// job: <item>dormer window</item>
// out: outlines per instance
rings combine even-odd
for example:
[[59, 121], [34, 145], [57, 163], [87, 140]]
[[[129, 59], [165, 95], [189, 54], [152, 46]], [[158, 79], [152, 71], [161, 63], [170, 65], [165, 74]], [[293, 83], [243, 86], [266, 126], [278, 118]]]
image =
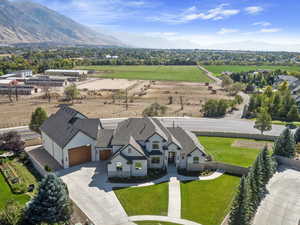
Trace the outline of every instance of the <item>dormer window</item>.
[[158, 141], [153, 141], [152, 144], [152, 150], [159, 150], [160, 148], [160, 142]]

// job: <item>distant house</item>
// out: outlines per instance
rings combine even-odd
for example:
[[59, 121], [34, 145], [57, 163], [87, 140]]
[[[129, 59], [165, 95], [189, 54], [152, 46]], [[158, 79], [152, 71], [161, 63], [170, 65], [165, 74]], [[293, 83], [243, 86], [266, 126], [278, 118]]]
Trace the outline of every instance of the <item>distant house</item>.
[[2, 85], [0, 83], [0, 95], [6, 95], [15, 94], [17, 93], [19, 95], [32, 95], [41, 91], [39, 88], [33, 86], [25, 85], [14, 85], [16, 86]]
[[201, 170], [204, 162], [206, 161], [207, 155], [203, 147], [194, 134], [179, 127], [165, 127], [158, 119], [152, 118], [131, 118], [119, 123], [116, 129], [104, 129], [99, 119], [90, 119], [73, 109], [64, 105], [41, 126], [41, 130], [44, 147], [51, 156], [61, 165], [66, 168], [90, 161], [101, 161], [108, 162], [107, 167], [107, 172], [109, 177], [146, 176], [149, 168], [167, 168], [170, 164], [174, 165], [178, 168], [189, 170]]

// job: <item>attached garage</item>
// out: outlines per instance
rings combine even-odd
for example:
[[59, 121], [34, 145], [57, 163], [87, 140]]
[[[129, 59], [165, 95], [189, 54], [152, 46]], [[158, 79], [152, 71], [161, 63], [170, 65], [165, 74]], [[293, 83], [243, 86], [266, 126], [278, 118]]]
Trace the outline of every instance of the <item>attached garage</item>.
[[112, 150], [101, 150], [100, 153], [100, 160], [107, 160], [111, 157], [112, 153]]
[[91, 147], [90, 145], [88, 146], [83, 146], [70, 149], [69, 149], [68, 153], [69, 159], [69, 167], [81, 164], [88, 162], [89, 162], [92, 160], [91, 155]]

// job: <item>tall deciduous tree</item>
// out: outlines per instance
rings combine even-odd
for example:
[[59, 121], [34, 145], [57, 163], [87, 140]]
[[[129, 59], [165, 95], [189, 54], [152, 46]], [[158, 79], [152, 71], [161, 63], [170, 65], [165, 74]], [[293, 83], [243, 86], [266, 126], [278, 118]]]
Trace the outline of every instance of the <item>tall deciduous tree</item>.
[[268, 131], [272, 129], [272, 119], [271, 117], [265, 108], [261, 108], [260, 112], [258, 113], [257, 118], [255, 122], [254, 128], [258, 129], [261, 133], [262, 134], [264, 133], [262, 132]]
[[65, 88], [64, 92], [67, 99], [67, 100], [71, 100], [73, 104], [74, 99], [78, 98], [80, 94], [80, 91], [78, 90], [76, 85], [74, 84], [70, 85], [70, 86]]
[[31, 117], [30, 126], [29, 124], [30, 129], [38, 133], [40, 133], [40, 127], [43, 123], [48, 117], [46, 112], [43, 108], [39, 107], [32, 113]]
[[298, 127], [295, 132], [294, 135], [294, 139], [296, 144], [300, 142], [300, 127]]
[[277, 155], [285, 157], [292, 158], [295, 156], [295, 147], [296, 149], [294, 137], [290, 129], [286, 128], [276, 140], [275, 142], [274, 149], [274, 155]]
[[287, 121], [291, 121], [290, 122], [294, 121], [298, 121], [299, 119], [299, 113], [298, 108], [294, 103], [291, 108], [287, 115]]
[[69, 220], [72, 213], [72, 209], [70, 200], [68, 195], [68, 191], [66, 186], [61, 179], [54, 174], [49, 174], [41, 182], [37, 196], [29, 203], [25, 211], [25, 219], [28, 224], [36, 224], [47, 223], [51, 224], [65, 222]]

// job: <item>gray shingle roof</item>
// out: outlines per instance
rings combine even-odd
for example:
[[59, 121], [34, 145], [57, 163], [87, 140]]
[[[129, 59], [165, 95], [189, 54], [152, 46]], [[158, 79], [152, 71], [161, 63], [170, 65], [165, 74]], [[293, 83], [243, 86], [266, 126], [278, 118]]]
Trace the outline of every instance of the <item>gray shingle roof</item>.
[[180, 127], [177, 127], [173, 128], [168, 128], [168, 129], [180, 143], [182, 147], [182, 152], [186, 153], [187, 155], [189, 154], [197, 148], [200, 149], [206, 156], [206, 153], [203, 146], [201, 145], [196, 136], [192, 133]]
[[103, 130], [99, 130], [97, 140], [96, 147], [102, 148], [111, 147], [110, 144], [113, 136], [114, 130], [112, 129], [101, 129]]
[[163, 132], [158, 124], [154, 122], [152, 118], [151, 118], [145, 117], [147, 118], [131, 118], [124, 121], [120, 123], [114, 133], [114, 136], [111, 143], [113, 145], [124, 145], [128, 144], [129, 138], [131, 136], [137, 141], [144, 141], [156, 133], [166, 140], [167, 141], [168, 140], [168, 136]]
[[102, 127], [99, 119], [88, 119], [82, 114], [73, 109], [66, 106], [62, 106], [58, 111], [58, 112], [50, 116], [49, 119], [44, 122], [40, 128], [42, 132], [43, 132], [53, 140], [56, 144], [62, 148], [64, 148], [75, 135], [80, 131], [93, 139], [97, 140], [98, 129]]

